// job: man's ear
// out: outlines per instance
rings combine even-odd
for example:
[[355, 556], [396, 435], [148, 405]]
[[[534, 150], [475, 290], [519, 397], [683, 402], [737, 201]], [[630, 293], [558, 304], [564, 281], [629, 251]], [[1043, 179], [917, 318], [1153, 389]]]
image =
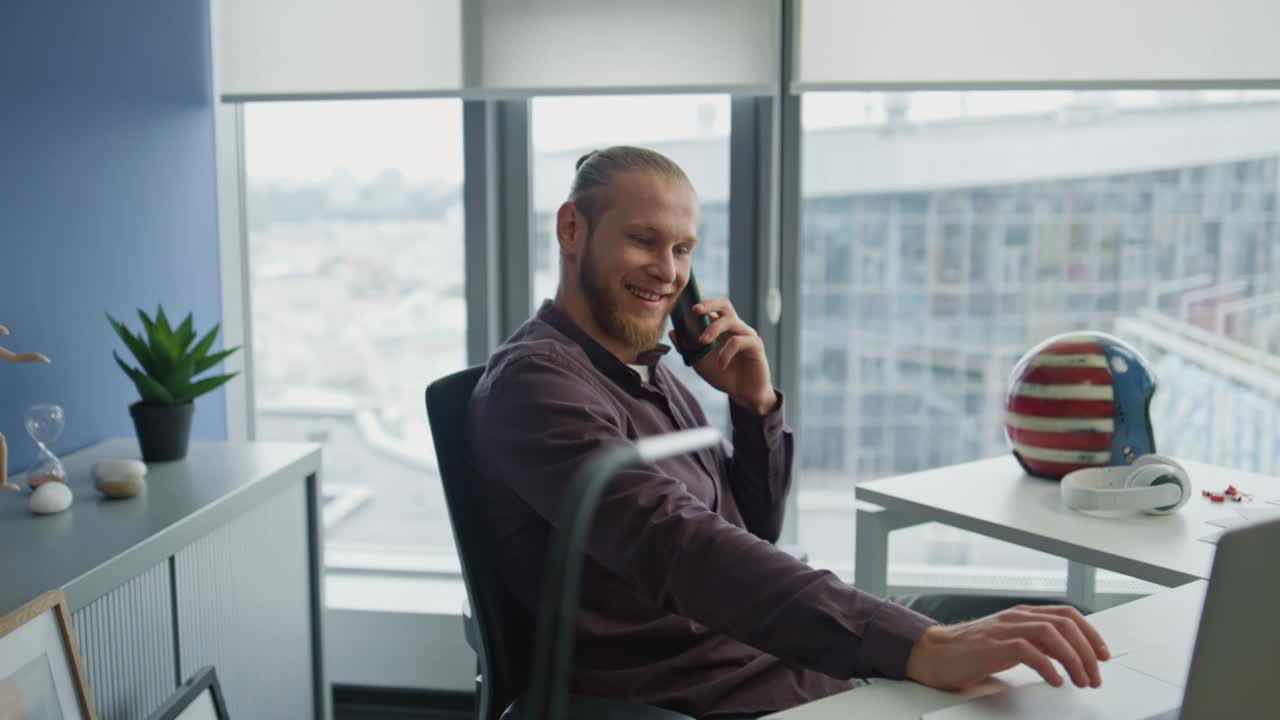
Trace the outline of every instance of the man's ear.
[[573, 202], [564, 202], [558, 209], [556, 219], [556, 233], [561, 255], [565, 257], [575, 257], [581, 253], [585, 242], [586, 230], [586, 218]]

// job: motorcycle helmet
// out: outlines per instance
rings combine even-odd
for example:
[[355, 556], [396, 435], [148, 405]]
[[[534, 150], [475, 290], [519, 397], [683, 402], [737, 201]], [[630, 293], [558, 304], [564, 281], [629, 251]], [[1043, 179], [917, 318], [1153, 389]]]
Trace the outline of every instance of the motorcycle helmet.
[[1005, 431], [1015, 457], [1027, 473], [1056, 480], [1077, 469], [1131, 464], [1137, 457], [1157, 451], [1148, 408], [1156, 387], [1156, 377], [1149, 363], [1136, 349], [1118, 338], [1102, 332], [1076, 332], [1054, 336], [1031, 349], [1019, 360], [1011, 374], [1005, 406]]

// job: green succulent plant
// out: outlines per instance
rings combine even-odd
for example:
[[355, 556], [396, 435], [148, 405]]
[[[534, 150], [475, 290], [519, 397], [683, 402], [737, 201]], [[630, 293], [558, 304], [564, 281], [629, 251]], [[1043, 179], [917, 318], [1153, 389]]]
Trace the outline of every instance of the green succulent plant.
[[218, 323], [197, 342], [190, 312], [176, 330], [172, 328], [161, 306], [157, 306], [154, 320], [141, 310], [137, 311], [145, 332], [136, 335], [108, 314], [107, 319], [141, 366], [140, 370], [127, 364], [113, 351], [116, 362], [135, 384], [144, 403], [171, 406], [186, 403], [221, 386], [238, 374], [234, 372], [193, 381], [195, 376], [209, 369], [238, 350], [240, 346], [208, 354], [219, 328]]

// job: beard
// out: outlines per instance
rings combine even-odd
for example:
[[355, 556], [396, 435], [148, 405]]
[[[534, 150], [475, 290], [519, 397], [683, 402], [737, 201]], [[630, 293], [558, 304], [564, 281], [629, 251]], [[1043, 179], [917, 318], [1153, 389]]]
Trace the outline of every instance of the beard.
[[624, 310], [622, 294], [629, 292], [625, 287], [611, 288], [604, 283], [604, 274], [595, 268], [591, 248], [591, 238], [587, 237], [579, 269], [579, 283], [587, 300], [592, 315], [599, 327], [613, 339], [637, 351], [647, 350], [656, 346], [663, 335], [667, 313], [659, 313], [655, 319], [642, 320], [632, 316]]

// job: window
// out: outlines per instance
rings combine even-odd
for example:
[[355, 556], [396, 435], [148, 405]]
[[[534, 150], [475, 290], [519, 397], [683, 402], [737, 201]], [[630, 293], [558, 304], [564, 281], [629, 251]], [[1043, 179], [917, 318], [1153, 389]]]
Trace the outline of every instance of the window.
[[423, 401], [427, 381], [466, 366], [463, 244], [461, 103], [455, 100], [252, 103], [244, 109], [245, 152], [257, 435], [263, 440], [303, 440], [323, 443], [326, 553], [331, 565], [381, 566], [412, 558], [414, 567], [457, 567]]
[[[533, 186], [535, 235], [533, 239], [534, 299], [537, 304], [554, 297], [559, 278], [559, 253], [555, 233], [555, 212], [568, 196], [577, 159], [590, 150], [621, 144], [639, 145], [661, 152], [681, 166], [694, 185], [700, 205], [699, 241], [691, 262], [703, 297], [728, 297], [728, 193], [730, 97], [726, 96], [677, 95], [673, 96], [606, 96], [537, 98], [532, 103]], [[712, 425], [728, 429], [728, 406], [725, 396], [708, 385], [672, 351], [663, 360], [694, 393]]]
[[[1047, 336], [1079, 328], [1113, 332], [1140, 348], [1154, 365], [1161, 381], [1151, 408], [1161, 452], [1273, 474], [1280, 470], [1280, 440], [1265, 430], [1280, 421], [1280, 397], [1247, 379], [1280, 372], [1275, 312], [1280, 299], [1280, 236], [1276, 204], [1280, 181], [1280, 93], [1012, 92], [814, 93], [804, 97], [800, 410], [797, 426], [800, 541], [818, 563], [846, 573], [852, 568], [854, 484], [876, 478], [1004, 454], [1003, 401], [1009, 371], [1023, 352]], [[895, 585], [991, 585], [1011, 577], [1031, 582], [1063, 568], [1058, 559], [942, 527], [928, 526], [896, 532], [891, 549]], [[842, 417], [824, 410], [832, 392], [842, 393], [854, 411]], [[847, 356], [846, 380], [834, 384], [830, 358]], [[830, 169], [837, 162], [850, 166], [844, 174]]]

